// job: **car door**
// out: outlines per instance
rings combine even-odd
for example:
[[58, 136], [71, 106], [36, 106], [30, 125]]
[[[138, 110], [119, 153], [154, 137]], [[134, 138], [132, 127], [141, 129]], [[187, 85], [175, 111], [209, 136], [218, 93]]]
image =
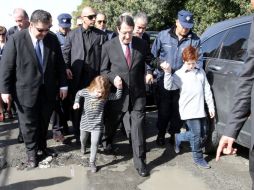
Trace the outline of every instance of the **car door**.
[[[228, 115], [230, 112], [232, 103], [232, 99], [236, 89], [235, 88], [239, 80], [239, 75], [243, 68], [244, 60], [247, 54], [247, 40], [249, 35], [250, 29], [250, 24], [245, 24], [230, 28], [224, 35], [219, 47], [216, 51], [218, 58], [212, 59], [208, 61], [206, 65], [207, 77], [211, 85], [213, 92], [215, 101], [216, 111], [216, 122], [217, 128], [220, 134], [222, 134], [227, 121]], [[243, 141], [249, 142], [248, 135], [250, 128], [245, 126], [241, 133], [245, 131], [247, 132], [244, 136], [238, 137], [246, 139]]]

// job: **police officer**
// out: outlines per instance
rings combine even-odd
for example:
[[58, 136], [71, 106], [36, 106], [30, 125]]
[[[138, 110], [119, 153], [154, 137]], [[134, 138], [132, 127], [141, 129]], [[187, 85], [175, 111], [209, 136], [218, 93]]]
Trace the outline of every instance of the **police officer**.
[[64, 13], [60, 14], [57, 18], [58, 20], [59, 30], [56, 34], [61, 45], [61, 47], [62, 47], [65, 41], [65, 38], [67, 34], [71, 29], [70, 30], [71, 26], [71, 22], [72, 16], [70, 14], [66, 13]]
[[[184, 48], [190, 45], [196, 48], [200, 47], [200, 39], [192, 30], [194, 23], [193, 19], [193, 15], [190, 11], [182, 10], [178, 12], [178, 17], [176, 21], [174, 26], [169, 29], [164, 30], [159, 33], [158, 36], [154, 42], [151, 50], [153, 55], [161, 61], [165, 61], [170, 64], [173, 72], [179, 69], [183, 64], [182, 56], [182, 52]], [[174, 134], [180, 130], [182, 124], [180, 119], [178, 107], [179, 91], [177, 90], [169, 91], [164, 89], [163, 80], [164, 72], [158, 69], [157, 77], [157, 81], [158, 89], [157, 94], [158, 114], [157, 127], [159, 132], [156, 141], [159, 146], [165, 145], [165, 136], [168, 125], [170, 121], [170, 127], [168, 131], [171, 135], [170, 142], [173, 143], [174, 141]], [[199, 50], [199, 56], [198, 63], [199, 67], [202, 67], [202, 56], [200, 48]]]
[[[60, 100], [58, 97], [56, 103], [55, 108], [52, 114], [51, 119], [53, 135], [53, 139], [57, 142], [63, 142], [64, 140], [64, 134], [68, 134], [68, 126], [67, 121], [69, 118], [69, 107], [70, 103], [68, 97], [64, 100]], [[66, 37], [69, 31], [71, 31], [71, 21], [72, 17], [70, 14], [66, 13], [61, 13], [57, 18], [58, 20], [59, 30], [56, 34], [61, 46], [61, 48], [63, 48], [65, 40]]]

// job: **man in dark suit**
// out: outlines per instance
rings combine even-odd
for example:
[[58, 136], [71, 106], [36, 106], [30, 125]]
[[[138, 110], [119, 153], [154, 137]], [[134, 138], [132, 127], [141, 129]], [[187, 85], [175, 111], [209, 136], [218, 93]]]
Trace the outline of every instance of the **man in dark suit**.
[[113, 136], [118, 125], [122, 121], [126, 114], [130, 114], [131, 139], [132, 143], [134, 166], [138, 171], [139, 175], [144, 177], [148, 175], [145, 161], [146, 155], [144, 148], [144, 144], [145, 142], [143, 132], [145, 113], [146, 98], [145, 93], [145, 73], [146, 61], [149, 62], [147, 54], [148, 55], [149, 50], [145, 41], [139, 38], [133, 36], [134, 23], [133, 18], [127, 15], [125, 16], [120, 16], [117, 22], [117, 29], [119, 36], [105, 43], [102, 48], [102, 60], [101, 73], [107, 75], [112, 83], [116, 86], [122, 78], [123, 84], [123, 94], [120, 100], [108, 102], [109, 115], [105, 116], [105, 140], [107, 144], [112, 143]]
[[[235, 154], [237, 150], [234, 148], [232, 146], [236, 139], [239, 132], [243, 126], [243, 125], [249, 116], [252, 111], [251, 118], [252, 122], [251, 135], [251, 141], [249, 159], [249, 169], [252, 181], [252, 190], [254, 190], [254, 116], [253, 112], [254, 108], [254, 95], [253, 97], [254, 90], [253, 86], [254, 82], [254, 19], [252, 22], [250, 34], [248, 44], [248, 55], [245, 61], [244, 68], [240, 76], [240, 81], [237, 85], [235, 94], [232, 105], [232, 109], [229, 115], [228, 122], [223, 135], [220, 140], [219, 145], [217, 149], [216, 161], [218, 161], [220, 157], [221, 153], [229, 155], [231, 154]], [[252, 0], [251, 3], [252, 7], [254, 7], [254, 1]]]
[[52, 18], [49, 12], [41, 10], [35, 10], [31, 16], [31, 23], [28, 29], [23, 30], [11, 36], [8, 41], [2, 58], [2, 62], [0, 70], [0, 90], [3, 101], [7, 103], [13, 98], [17, 108], [20, 125], [24, 140], [28, 157], [27, 166], [31, 168], [36, 167], [38, 162], [37, 155], [46, 156], [56, 156], [56, 154], [46, 147], [47, 133], [50, 116], [56, 100], [56, 96], [60, 88], [60, 98], [63, 99], [67, 96], [67, 90], [66, 69], [62, 55], [60, 45], [55, 34], [49, 32], [50, 28], [52, 25]]
[[115, 32], [112, 31], [107, 29], [106, 25], [107, 23], [107, 19], [106, 15], [102, 13], [98, 13], [96, 16], [96, 18], [95, 27], [103, 31], [107, 34], [108, 40], [110, 40], [115, 37], [117, 36]]
[[[67, 76], [70, 81], [70, 87], [69, 91], [72, 97], [73, 103], [77, 91], [82, 89], [88, 86], [91, 81], [98, 75], [99, 75], [101, 63], [101, 51], [102, 45], [106, 40], [107, 38], [104, 32], [94, 27], [95, 22], [96, 14], [95, 10], [90, 7], [85, 7], [82, 11], [81, 16], [83, 20], [83, 25], [69, 32], [66, 38], [64, 46], [62, 49], [65, 62], [67, 65]], [[81, 116], [82, 108], [77, 110], [72, 110], [72, 120], [75, 138], [78, 145], [80, 141], [80, 133], [79, 128]]]
[[[28, 15], [26, 11], [24, 9], [20, 8], [16, 8], [15, 10], [14, 8], [13, 15], [14, 20], [16, 23], [16, 25], [8, 29], [6, 38], [8, 39], [9, 37], [17, 32], [21, 31], [29, 27], [30, 24]], [[17, 139], [19, 143], [23, 143], [23, 137], [19, 126], [19, 133]], [[12, 113], [10, 110], [8, 113], [9, 118], [13, 118]]]

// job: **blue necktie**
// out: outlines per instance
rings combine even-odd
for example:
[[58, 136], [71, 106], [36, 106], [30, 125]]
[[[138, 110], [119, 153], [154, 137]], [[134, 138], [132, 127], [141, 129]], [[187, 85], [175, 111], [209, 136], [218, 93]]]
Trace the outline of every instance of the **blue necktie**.
[[43, 62], [42, 55], [39, 43], [39, 40], [36, 41], [35, 49], [36, 55], [41, 67], [43, 67]]

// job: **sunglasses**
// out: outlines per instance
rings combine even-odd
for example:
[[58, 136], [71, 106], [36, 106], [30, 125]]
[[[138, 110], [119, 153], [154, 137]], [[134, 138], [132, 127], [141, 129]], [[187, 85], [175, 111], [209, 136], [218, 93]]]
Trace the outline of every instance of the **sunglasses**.
[[97, 18], [96, 17], [95, 13], [94, 15], [82, 16], [85, 17], [86, 17], [90, 20], [95, 19], [93, 18]]
[[108, 22], [105, 20], [98, 20], [97, 23], [100, 24], [102, 23], [105, 24]]
[[47, 32], [51, 29], [50, 28], [44, 29], [37, 28], [35, 27], [39, 33], [46, 32]]
[[1, 35], [0, 33], [0, 37], [2, 35], [3, 36], [7, 35], [5, 34], [7, 33], [2, 33]]

